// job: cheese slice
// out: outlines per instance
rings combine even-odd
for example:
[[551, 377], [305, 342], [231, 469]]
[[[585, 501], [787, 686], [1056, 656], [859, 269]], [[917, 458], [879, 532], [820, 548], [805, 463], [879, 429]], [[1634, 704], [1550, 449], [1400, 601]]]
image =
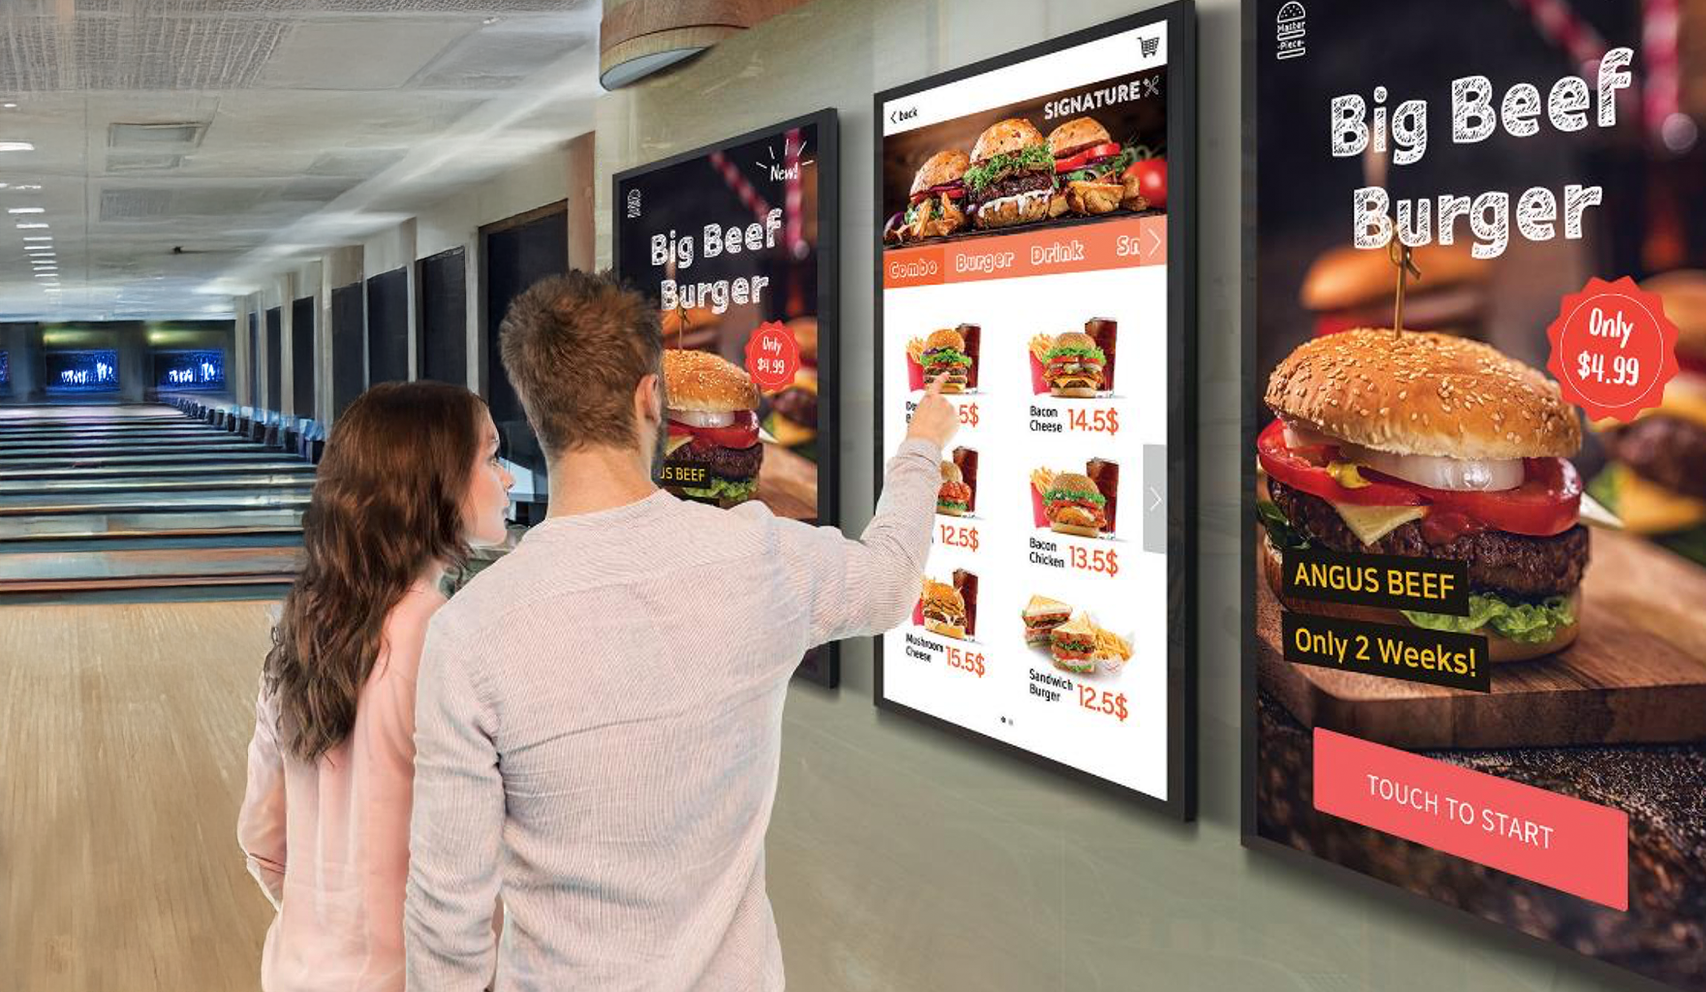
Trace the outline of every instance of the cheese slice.
[[785, 447], [793, 447], [808, 443], [816, 437], [817, 431], [796, 423], [780, 415], [774, 415], [767, 424], [777, 443]]
[[1330, 503], [1360, 541], [1366, 545], [1371, 545], [1404, 524], [1425, 517], [1427, 507], [1423, 506], [1366, 506], [1336, 503]]
[[671, 455], [681, 447], [691, 442], [694, 438], [690, 435], [676, 435], [668, 438], [665, 450], [665, 456]]
[[1641, 534], [1659, 534], [1686, 529], [1706, 522], [1706, 501], [1679, 494], [1645, 479], [1621, 465], [1614, 466], [1618, 515], [1628, 530]]

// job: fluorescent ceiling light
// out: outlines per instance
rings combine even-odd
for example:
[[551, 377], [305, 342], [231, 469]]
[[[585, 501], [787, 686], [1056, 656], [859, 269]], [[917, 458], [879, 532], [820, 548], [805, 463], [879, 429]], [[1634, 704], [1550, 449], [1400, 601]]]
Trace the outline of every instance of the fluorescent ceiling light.
[[23, 230], [38, 229], [48, 229], [51, 225], [44, 222], [21, 222], [16, 225], [17, 229]]
[[13, 102], [7, 102], [0, 105], [7, 109], [14, 109], [18, 107], [18, 104]]
[[23, 214], [38, 214], [45, 213], [45, 208], [39, 207], [18, 207], [16, 208], [8, 208], [8, 213], [16, 215]]
[[26, 236], [21, 239], [25, 242], [49, 242], [53, 240], [52, 236], [48, 235], [40, 235], [36, 236]]
[[[14, 188], [21, 191], [38, 191], [42, 189], [41, 185], [31, 184], [24, 184], [14, 187]], [[0, 184], [1, 187], [5, 184]]]
[[27, 141], [7, 140], [0, 140], [0, 152], [15, 151], [35, 151], [33, 143]]
[[57, 278], [57, 276], [52, 274], [46, 273], [40, 273], [35, 276], [39, 279], [46, 278]]

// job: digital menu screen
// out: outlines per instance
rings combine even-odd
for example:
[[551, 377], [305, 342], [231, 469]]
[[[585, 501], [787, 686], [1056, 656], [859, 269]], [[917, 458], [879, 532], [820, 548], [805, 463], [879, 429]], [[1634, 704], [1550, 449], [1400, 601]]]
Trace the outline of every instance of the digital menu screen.
[[1706, 990], [1706, 504], [1706, 145], [1706, 65], [1678, 43], [1677, 5], [1449, 0], [1427, 5], [1263, 1], [1247, 5], [1248, 175], [1245, 415], [1245, 842], [1305, 854], [1679, 989]]
[[116, 391], [120, 388], [117, 350], [104, 349], [94, 350], [49, 350], [45, 353], [46, 389], [49, 393], [75, 393]]
[[[657, 303], [661, 313], [669, 424], [658, 483], [678, 496], [726, 508], [757, 499], [777, 515], [823, 525], [838, 523], [836, 459], [837, 347], [837, 122], [834, 110], [826, 110], [617, 174], [614, 180], [614, 270], [622, 280]], [[799, 674], [824, 684], [837, 683], [837, 662], [832, 645], [812, 651]]]
[[153, 356], [154, 382], [157, 389], [166, 391], [220, 388], [225, 384], [224, 355], [220, 350], [206, 351], [154, 351]]
[[878, 404], [881, 459], [898, 447], [926, 382], [940, 376], [962, 422], [952, 450], [944, 453], [932, 549], [912, 621], [879, 639], [877, 704], [909, 713], [1188, 816], [1194, 791], [1189, 781], [1190, 547], [1188, 437], [1193, 367], [1189, 312], [1192, 36], [1189, 9], [1173, 5], [878, 95]]
[[9, 385], [10, 380], [9, 375], [9, 353], [4, 350], [0, 350], [0, 385]]

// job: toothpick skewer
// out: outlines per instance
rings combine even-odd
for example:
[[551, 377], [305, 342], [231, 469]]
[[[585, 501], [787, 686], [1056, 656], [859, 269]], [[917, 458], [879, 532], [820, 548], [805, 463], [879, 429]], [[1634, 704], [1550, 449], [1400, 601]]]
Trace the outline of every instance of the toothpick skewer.
[[1393, 323], [1395, 337], [1403, 333], [1403, 316], [1407, 277], [1412, 275], [1420, 282], [1421, 274], [1411, 259], [1411, 248], [1394, 237], [1388, 244], [1388, 257], [1398, 269], [1398, 276]]

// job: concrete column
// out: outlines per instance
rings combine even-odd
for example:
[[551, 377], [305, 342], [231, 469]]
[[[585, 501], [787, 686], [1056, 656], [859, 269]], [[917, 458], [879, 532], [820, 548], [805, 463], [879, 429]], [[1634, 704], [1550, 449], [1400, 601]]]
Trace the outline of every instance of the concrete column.
[[568, 174], [567, 217], [568, 229], [568, 265], [571, 270], [593, 271], [597, 268], [596, 237], [597, 220], [596, 193], [595, 132], [589, 132], [568, 141], [565, 158]]

